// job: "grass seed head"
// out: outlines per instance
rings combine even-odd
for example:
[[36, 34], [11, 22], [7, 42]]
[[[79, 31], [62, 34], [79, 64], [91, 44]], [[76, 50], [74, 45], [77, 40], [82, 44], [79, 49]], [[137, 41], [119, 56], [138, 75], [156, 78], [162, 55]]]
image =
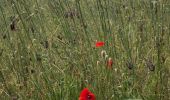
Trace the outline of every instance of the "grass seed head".
[[7, 37], [7, 35], [5, 33], [3, 36], [3, 39], [6, 39]]
[[107, 51], [103, 50], [101, 52], [101, 57], [104, 58], [105, 58], [107, 53], [105, 52]]
[[46, 40], [43, 42], [40, 43], [44, 46], [43, 47], [47, 49], [49, 46], [49, 44], [47, 40]]
[[75, 17], [79, 18], [80, 17], [78, 11], [75, 9], [65, 12], [64, 16], [65, 18], [69, 18], [73, 19]]
[[126, 65], [128, 68], [128, 69], [132, 70], [130, 69], [133, 69], [134, 65], [132, 61], [128, 61], [127, 60]]
[[11, 16], [10, 20], [11, 19], [10, 27], [11, 31], [16, 31], [17, 29], [17, 22], [20, 20], [15, 16]]
[[108, 55], [105, 55], [105, 61], [108, 57]]
[[151, 60], [152, 59], [145, 59], [146, 65], [149, 69], [150, 71], [154, 71], [155, 70], [155, 66]]
[[36, 56], [36, 60], [40, 62], [42, 61], [41, 55], [37, 53]]
[[97, 61], [97, 66], [99, 66], [100, 62], [101, 61]]

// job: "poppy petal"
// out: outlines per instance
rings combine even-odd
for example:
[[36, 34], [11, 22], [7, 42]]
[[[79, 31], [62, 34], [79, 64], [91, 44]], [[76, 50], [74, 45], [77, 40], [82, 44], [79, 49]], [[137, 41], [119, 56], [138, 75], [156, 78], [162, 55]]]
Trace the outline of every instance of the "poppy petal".
[[80, 95], [79, 100], [96, 100], [95, 95], [92, 93], [86, 88], [85, 88], [81, 91]]
[[96, 42], [96, 47], [99, 47], [104, 46], [104, 42]]
[[89, 90], [86, 88], [85, 88], [81, 91], [80, 96], [81, 97], [85, 97], [89, 94]]

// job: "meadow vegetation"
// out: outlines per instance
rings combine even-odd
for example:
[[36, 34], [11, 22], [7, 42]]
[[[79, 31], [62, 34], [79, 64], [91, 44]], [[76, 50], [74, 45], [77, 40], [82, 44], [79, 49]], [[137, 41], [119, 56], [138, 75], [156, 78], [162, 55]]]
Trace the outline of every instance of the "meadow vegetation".
[[[152, 100], [168, 100], [170, 97], [170, 17], [170, 0], [0, 0], [0, 100], [78, 100], [80, 92], [83, 88], [87, 87], [96, 96], [96, 100], [125, 100], [129, 99]], [[104, 46], [96, 47], [95, 44], [99, 41], [104, 41]], [[108, 68], [107, 62], [109, 58], [113, 61], [113, 64]]]

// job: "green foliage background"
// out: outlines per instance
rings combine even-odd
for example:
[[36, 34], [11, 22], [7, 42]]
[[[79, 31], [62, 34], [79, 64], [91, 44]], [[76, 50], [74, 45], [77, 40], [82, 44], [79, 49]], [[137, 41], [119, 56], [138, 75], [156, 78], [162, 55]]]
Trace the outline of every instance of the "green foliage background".
[[[170, 75], [169, 71], [170, 61], [170, 0], [1, 0], [0, 3], [0, 99], [3, 100], [54, 100], [78, 100], [79, 94], [83, 88], [88, 87], [96, 96], [97, 100], [122, 100], [131, 99], [154, 100], [168, 100], [170, 95]], [[108, 57], [112, 58], [114, 63], [113, 64], [112, 69], [108, 69], [106, 65], [107, 58], [102, 58], [100, 54], [101, 50], [106, 50]], [[95, 48], [96, 41], [105, 41], [105, 47]], [[151, 68], [155, 68], [155, 70], [151, 70]], [[128, 67], [134, 67], [131, 69]]]

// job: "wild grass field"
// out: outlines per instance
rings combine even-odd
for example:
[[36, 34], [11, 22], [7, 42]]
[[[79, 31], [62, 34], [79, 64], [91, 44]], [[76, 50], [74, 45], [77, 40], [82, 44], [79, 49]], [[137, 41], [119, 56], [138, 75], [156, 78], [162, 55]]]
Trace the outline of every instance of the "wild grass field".
[[[87, 88], [96, 96], [96, 100], [170, 100], [170, 17], [170, 0], [0, 0], [0, 100], [78, 100], [81, 92], [83, 88]], [[96, 43], [103, 42], [104, 46], [96, 47]], [[110, 60], [114, 63], [108, 65], [108, 60]]]

